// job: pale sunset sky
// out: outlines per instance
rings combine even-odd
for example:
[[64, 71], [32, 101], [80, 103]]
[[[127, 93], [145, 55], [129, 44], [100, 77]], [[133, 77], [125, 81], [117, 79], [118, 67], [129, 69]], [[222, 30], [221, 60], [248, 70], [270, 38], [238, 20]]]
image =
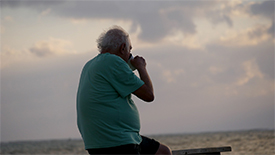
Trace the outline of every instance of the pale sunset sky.
[[147, 68], [153, 82], [155, 94], [155, 100], [151, 103], [146, 103], [133, 96], [135, 102], [139, 110], [141, 122], [141, 134], [148, 135], [153, 134], [190, 133], [241, 130], [260, 129], [274, 129], [274, 1], [252, 0], [213, 0], [173, 1], [123, 1], [111, 0], [107, 1], [71, 0], [1, 0], [1, 99], [1, 141], [3, 141], [80, 138], [76, 123], [76, 95], [80, 73], [84, 64], [98, 54], [96, 40], [103, 31], [114, 25], [118, 25], [122, 27], [129, 33], [133, 48], [131, 53], [145, 57], [147, 64]]

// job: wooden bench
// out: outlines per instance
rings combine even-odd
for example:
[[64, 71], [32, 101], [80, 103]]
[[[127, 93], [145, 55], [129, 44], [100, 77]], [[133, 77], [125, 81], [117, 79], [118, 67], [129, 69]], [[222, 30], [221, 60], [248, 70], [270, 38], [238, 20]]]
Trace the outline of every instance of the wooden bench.
[[229, 146], [225, 147], [221, 147], [205, 148], [194, 149], [182, 150], [178, 150], [172, 151], [173, 155], [221, 155], [221, 152], [227, 152], [231, 151], [231, 147]]

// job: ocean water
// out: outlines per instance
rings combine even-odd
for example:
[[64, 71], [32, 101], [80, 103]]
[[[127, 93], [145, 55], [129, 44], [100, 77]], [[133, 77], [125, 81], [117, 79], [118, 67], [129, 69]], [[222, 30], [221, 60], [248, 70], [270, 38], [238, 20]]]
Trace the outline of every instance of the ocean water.
[[[153, 138], [169, 146], [173, 150], [175, 150], [201, 148], [213, 147], [232, 146], [232, 152], [223, 152], [222, 155], [275, 155], [275, 141], [274, 130], [250, 130], [248, 131], [243, 131], [221, 132], [204, 133], [182, 134], [156, 135], [149, 135], [149, 137]], [[1, 154], [80, 154], [87, 155], [87, 153], [84, 149], [84, 145], [81, 139], [69, 139], [67, 140], [55, 140], [35, 141], [31, 141], [11, 142], [1, 143]]]

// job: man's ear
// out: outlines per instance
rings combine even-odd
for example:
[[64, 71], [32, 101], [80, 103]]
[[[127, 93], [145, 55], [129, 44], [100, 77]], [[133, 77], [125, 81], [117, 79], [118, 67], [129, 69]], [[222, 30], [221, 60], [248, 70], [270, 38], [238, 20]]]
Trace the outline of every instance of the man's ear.
[[126, 48], [126, 44], [124, 43], [122, 43], [120, 47], [119, 51], [122, 55], [126, 50], [127, 52]]

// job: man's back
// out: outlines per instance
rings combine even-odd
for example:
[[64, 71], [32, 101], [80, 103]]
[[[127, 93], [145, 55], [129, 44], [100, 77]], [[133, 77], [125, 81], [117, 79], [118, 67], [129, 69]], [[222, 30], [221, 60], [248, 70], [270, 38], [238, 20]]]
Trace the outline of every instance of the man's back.
[[110, 147], [132, 143], [133, 144], [139, 144], [141, 140], [139, 133], [140, 128], [139, 115], [136, 107], [131, 98], [131, 93], [143, 85], [145, 83], [141, 80], [131, 71], [126, 62], [117, 56], [109, 53], [100, 54], [93, 59], [86, 63], [82, 71], [77, 96], [77, 102], [78, 126], [85, 143], [85, 149], [96, 148], [101, 148]]

